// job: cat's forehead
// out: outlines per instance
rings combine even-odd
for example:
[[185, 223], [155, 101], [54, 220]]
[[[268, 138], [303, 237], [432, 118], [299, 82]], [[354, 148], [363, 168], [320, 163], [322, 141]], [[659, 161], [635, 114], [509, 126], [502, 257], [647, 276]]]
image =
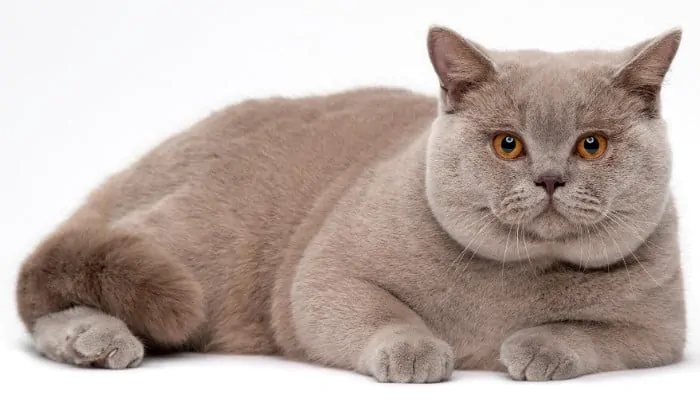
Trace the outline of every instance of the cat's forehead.
[[526, 68], [558, 68], [569, 69], [573, 67], [581, 69], [603, 67], [609, 67], [621, 64], [629, 57], [629, 51], [583, 50], [560, 52], [551, 52], [539, 50], [527, 50], [505, 51], [490, 51], [489, 55], [498, 65], [515, 66]]
[[608, 132], [621, 132], [640, 118], [644, 105], [640, 98], [613, 84], [615, 73], [629, 61], [630, 54], [626, 51], [597, 51], [549, 52], [533, 50], [503, 52], [489, 52], [489, 57], [496, 63], [497, 77], [492, 84], [485, 85], [472, 96], [466, 96], [466, 116], [484, 131], [507, 127], [532, 138], [541, 138], [549, 142], [554, 139], [567, 140], [589, 130], [600, 130]]
[[619, 53], [599, 51], [583, 51], [560, 53], [555, 53], [539, 51], [519, 51], [495, 54], [494, 60], [497, 64], [503, 83], [512, 85], [514, 89], [519, 89], [529, 96], [539, 93], [546, 93], [550, 98], [571, 90], [583, 91], [592, 89], [610, 80], [615, 70], [621, 65], [624, 60]]
[[611, 80], [614, 73], [625, 61], [625, 54], [618, 52], [594, 51], [582, 51], [559, 53], [527, 50], [523, 51], [497, 53], [492, 56], [501, 71], [500, 83], [517, 109], [519, 125], [536, 132], [574, 132], [587, 125], [624, 123], [628, 116], [625, 94], [611, 87]]

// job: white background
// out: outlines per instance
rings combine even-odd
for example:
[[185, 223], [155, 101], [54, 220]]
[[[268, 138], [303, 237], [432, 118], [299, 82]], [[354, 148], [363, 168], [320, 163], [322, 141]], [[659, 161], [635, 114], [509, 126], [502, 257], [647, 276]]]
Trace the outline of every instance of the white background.
[[[254, 398], [288, 394], [309, 397], [405, 396], [419, 398], [446, 395], [461, 398], [504, 396], [588, 398], [592, 395], [650, 397], [677, 392], [692, 398], [687, 390], [700, 388], [700, 272], [696, 269], [700, 259], [700, 198], [698, 194], [700, 86], [700, 13], [693, 12], [691, 1], [570, 2], [442, 1], [285, 1], [68, 1], [0, 0], [0, 303], [0, 398], [17, 398], [9, 393], [22, 388], [22, 395], [51, 394], [53, 398], [138, 398], [149, 395], [219, 398]], [[139, 369], [123, 371], [83, 370], [48, 362], [35, 355], [15, 314], [13, 285], [20, 262], [41, 238], [80, 203], [84, 195], [108, 174], [122, 168], [152, 146], [218, 108], [245, 98], [275, 95], [295, 96], [369, 85], [399, 86], [433, 94], [437, 86], [425, 49], [426, 31], [431, 24], [445, 24], [488, 47], [508, 49], [537, 47], [554, 51], [582, 48], [620, 48], [677, 26], [685, 28], [683, 41], [663, 94], [675, 157], [673, 185], [679, 203], [683, 254], [687, 286], [689, 337], [686, 361], [673, 367], [597, 375], [564, 382], [516, 383], [497, 373], [457, 372], [451, 382], [435, 385], [381, 385], [356, 374], [268, 358], [192, 355], [148, 361]]]

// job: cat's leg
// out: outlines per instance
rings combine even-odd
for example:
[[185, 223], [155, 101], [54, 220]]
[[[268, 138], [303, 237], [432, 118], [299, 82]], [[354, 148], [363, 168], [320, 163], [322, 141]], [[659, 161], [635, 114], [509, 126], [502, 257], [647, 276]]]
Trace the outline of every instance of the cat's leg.
[[36, 350], [46, 357], [55, 361], [84, 366], [97, 366], [114, 369], [119, 369], [138, 366], [142, 361], [144, 354], [144, 346], [130, 331], [124, 322], [114, 317], [88, 307], [79, 306], [44, 316], [39, 318], [34, 325], [32, 334]]
[[417, 314], [389, 292], [366, 280], [344, 277], [326, 273], [313, 276], [299, 274], [292, 289], [292, 306], [297, 337], [309, 358], [320, 363], [354, 370], [374, 377], [381, 382], [438, 382], [448, 379], [452, 373], [454, 361], [453, 351], [449, 345], [435, 336]]
[[592, 373], [625, 369], [654, 367], [668, 364], [678, 361], [681, 357], [684, 340], [684, 333], [681, 327], [675, 328], [671, 325], [655, 328], [632, 325], [618, 325], [614, 323], [588, 323], [581, 321], [548, 324], [520, 330], [502, 343], [500, 359], [511, 377], [517, 380], [535, 381], [568, 379]]
[[60, 230], [45, 240], [22, 265], [17, 286], [17, 301], [20, 315], [28, 330], [33, 333], [38, 350], [50, 358], [71, 363], [119, 368], [136, 365], [142, 356], [143, 348], [137, 337], [156, 348], [166, 348], [185, 344], [195, 333], [204, 319], [204, 301], [200, 286], [186, 267], [178, 263], [160, 248], [137, 234], [94, 226], [73, 226], [69, 229]]

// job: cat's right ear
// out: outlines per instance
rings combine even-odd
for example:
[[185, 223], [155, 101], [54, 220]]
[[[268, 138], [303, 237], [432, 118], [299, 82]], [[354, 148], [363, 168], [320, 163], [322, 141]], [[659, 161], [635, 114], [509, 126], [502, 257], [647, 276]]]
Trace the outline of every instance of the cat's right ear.
[[460, 101], [466, 92], [493, 78], [496, 74], [496, 65], [487, 55], [485, 50], [478, 45], [465, 39], [457, 33], [445, 27], [434, 26], [429, 29], [428, 40], [428, 50], [431, 62], [440, 82], [443, 111], [449, 113], [457, 109]]

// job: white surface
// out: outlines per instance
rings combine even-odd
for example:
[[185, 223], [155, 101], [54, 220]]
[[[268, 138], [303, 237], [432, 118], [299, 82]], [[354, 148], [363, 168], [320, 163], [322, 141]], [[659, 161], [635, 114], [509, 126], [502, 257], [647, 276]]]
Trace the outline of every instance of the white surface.
[[[263, 1], [60, 1], [0, 0], [0, 290], [0, 369], [0, 398], [16, 398], [15, 389], [24, 395], [51, 394], [53, 399], [86, 396], [104, 399], [151, 394], [216, 398], [265, 398], [272, 394], [338, 398], [388, 394], [419, 398], [446, 395], [461, 398], [504, 396], [588, 398], [592, 395], [650, 397], [681, 393], [700, 387], [700, 283], [699, 260], [700, 216], [698, 188], [697, 126], [700, 60], [700, 13], [692, 11], [692, 1], [582, 1], [573, 7], [566, 2], [444, 1], [399, 2]], [[431, 93], [437, 88], [424, 45], [429, 24], [444, 24], [491, 48], [540, 47], [549, 50], [627, 46], [678, 25], [685, 29], [683, 43], [663, 94], [675, 155], [674, 187], [679, 201], [690, 329], [687, 360], [675, 367], [599, 375], [570, 381], [539, 384], [513, 382], [498, 373], [458, 372], [452, 382], [425, 386], [382, 385], [355, 374], [267, 358], [192, 356], [147, 361], [140, 369], [124, 371], [82, 370], [54, 364], [34, 356], [16, 316], [14, 305], [14, 282], [19, 263], [43, 235], [77, 206], [85, 194], [109, 173], [120, 169], [155, 144], [221, 106], [254, 96], [310, 94], [374, 84], [401, 86]]]

